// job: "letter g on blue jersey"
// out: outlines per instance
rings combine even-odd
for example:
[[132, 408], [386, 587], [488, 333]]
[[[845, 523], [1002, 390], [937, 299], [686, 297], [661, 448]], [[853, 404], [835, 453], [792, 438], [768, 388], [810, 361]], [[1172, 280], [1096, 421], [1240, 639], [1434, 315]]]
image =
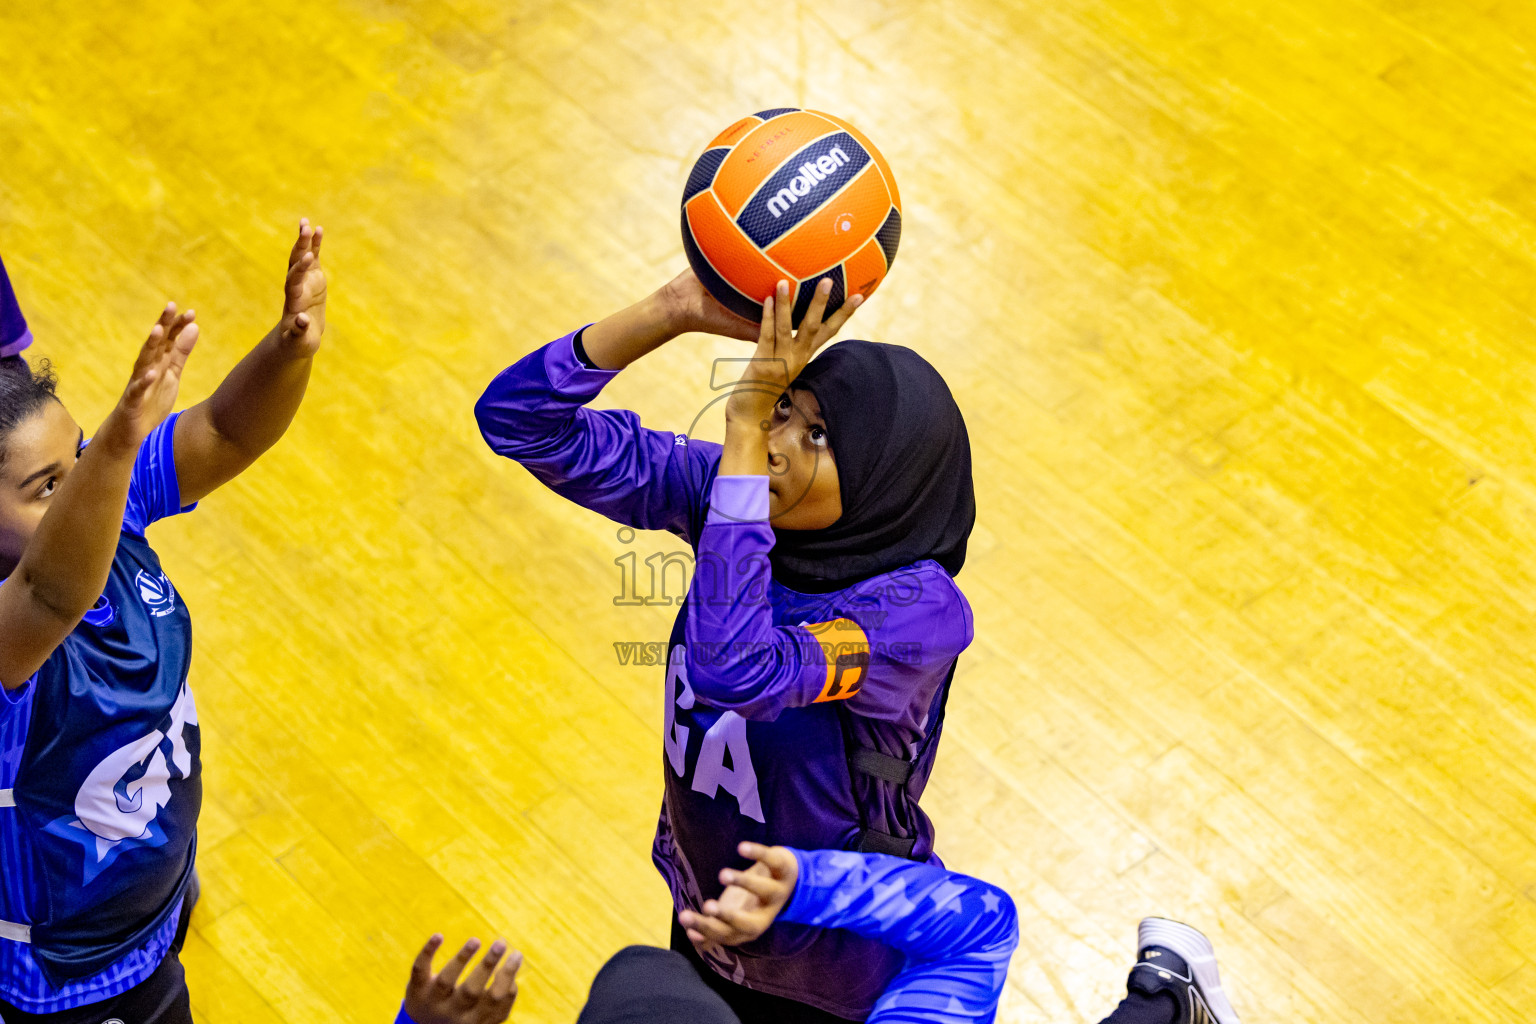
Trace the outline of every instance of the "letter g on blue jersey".
[[60, 817], [45, 826], [46, 831], [78, 843], [85, 849], [83, 885], [88, 885], [123, 852], [137, 847], [165, 845], [168, 837], [156, 821], [160, 811], [172, 801], [171, 780], [189, 777], [193, 759], [186, 742], [186, 729], [198, 727], [198, 718], [190, 690], [185, 683], [165, 725], [113, 751], [95, 767], [75, 795], [75, 817]]

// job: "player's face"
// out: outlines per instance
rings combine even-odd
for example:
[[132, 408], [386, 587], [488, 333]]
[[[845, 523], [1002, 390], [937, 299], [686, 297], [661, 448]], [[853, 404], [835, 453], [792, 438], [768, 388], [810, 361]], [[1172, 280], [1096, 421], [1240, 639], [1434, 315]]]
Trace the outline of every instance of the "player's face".
[[770, 517], [774, 526], [783, 529], [810, 530], [831, 526], [842, 514], [838, 476], [825, 421], [815, 396], [807, 390], [793, 389], [780, 398], [772, 415], [769, 442]]
[[79, 427], [61, 403], [48, 400], [31, 416], [19, 423], [4, 441], [4, 458], [0, 465], [0, 575], [10, 576], [63, 480], [76, 463], [83, 443], [83, 436]]

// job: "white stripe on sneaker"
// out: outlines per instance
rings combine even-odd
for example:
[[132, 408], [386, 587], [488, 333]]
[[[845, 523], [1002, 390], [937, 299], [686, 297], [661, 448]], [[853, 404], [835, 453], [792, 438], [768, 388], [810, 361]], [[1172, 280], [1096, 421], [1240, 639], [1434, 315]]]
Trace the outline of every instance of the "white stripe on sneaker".
[[1195, 983], [1206, 1002], [1216, 1024], [1239, 1024], [1238, 1016], [1223, 991], [1218, 972], [1213, 948], [1205, 935], [1193, 927], [1170, 919], [1151, 917], [1142, 920], [1138, 929], [1138, 951], [1150, 946], [1161, 946], [1179, 955], [1189, 966]]

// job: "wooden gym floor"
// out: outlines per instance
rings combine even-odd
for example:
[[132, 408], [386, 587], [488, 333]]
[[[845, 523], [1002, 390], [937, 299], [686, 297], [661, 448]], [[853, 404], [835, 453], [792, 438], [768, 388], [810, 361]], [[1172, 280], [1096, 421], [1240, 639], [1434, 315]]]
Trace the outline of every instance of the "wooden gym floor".
[[[195, 306], [205, 334], [183, 394], [200, 398], [277, 317], [283, 260], [299, 215], [324, 224], [332, 301], [327, 347], [299, 424], [257, 470], [152, 536], [197, 621], [196, 685], [208, 772], [201, 855], [204, 894], [185, 959], [202, 1022], [386, 1022], [398, 1004], [410, 956], [428, 934], [507, 936], [528, 955], [518, 1021], [568, 1024], [596, 967], [622, 943], [665, 941], [669, 902], [647, 856], [660, 790], [661, 672], [619, 664], [614, 642], [665, 639], [672, 608], [616, 606], [622, 558], [679, 549], [665, 534], [622, 539], [612, 524], [554, 498], [479, 442], [470, 407], [491, 375], [536, 345], [643, 295], [683, 266], [675, 209], [690, 161], [718, 129], [754, 109], [797, 104], [850, 116], [880, 144], [897, 173], [908, 215], [895, 272], [847, 333], [916, 346], [942, 369], [965, 408], [975, 445], [980, 521], [962, 582], [978, 618], [927, 803], [950, 865], [1005, 884], [1021, 909], [1022, 941], [1001, 1016], [1006, 1022], [1095, 1021], [1119, 999], [1141, 915], [1178, 915], [1209, 932], [1245, 1022], [1523, 1022], [1536, 1016], [1536, 322], [1536, 7], [1520, 0], [1108, 0], [692, 6], [458, 0], [169, 3], [9, 4], [0, 13], [0, 249], [76, 417], [98, 423], [163, 301]], [[691, 337], [642, 362], [602, 396], [681, 430], [708, 398], [708, 360], [732, 344]]]

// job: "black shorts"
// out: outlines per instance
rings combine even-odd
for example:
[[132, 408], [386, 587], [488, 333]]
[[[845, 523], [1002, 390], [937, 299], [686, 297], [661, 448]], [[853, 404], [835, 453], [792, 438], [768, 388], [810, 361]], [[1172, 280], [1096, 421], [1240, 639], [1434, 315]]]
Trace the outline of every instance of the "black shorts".
[[139, 985], [120, 995], [81, 1007], [47, 1014], [31, 1014], [17, 1009], [0, 999], [0, 1018], [7, 1024], [110, 1024], [114, 1020], [126, 1024], [191, 1024], [192, 1018], [184, 971], [177, 954], [171, 951], [153, 974]]
[[684, 956], [708, 985], [723, 998], [744, 1024], [849, 1024], [849, 1019], [794, 1000], [746, 988], [721, 977], [704, 962], [687, 938], [686, 932], [674, 917], [672, 924], [671, 948]]
[[154, 973], [137, 986], [121, 995], [73, 1009], [50, 1014], [32, 1014], [16, 1009], [0, 998], [0, 1021], [4, 1024], [110, 1024], [114, 1020], [127, 1024], [191, 1024], [192, 1020], [187, 986], [179, 955], [188, 933], [191, 914], [200, 893], [195, 872], [193, 886], [184, 899], [177, 931], [169, 952]]

